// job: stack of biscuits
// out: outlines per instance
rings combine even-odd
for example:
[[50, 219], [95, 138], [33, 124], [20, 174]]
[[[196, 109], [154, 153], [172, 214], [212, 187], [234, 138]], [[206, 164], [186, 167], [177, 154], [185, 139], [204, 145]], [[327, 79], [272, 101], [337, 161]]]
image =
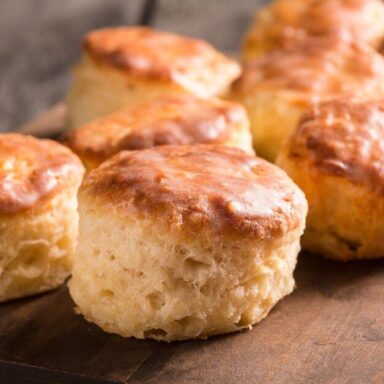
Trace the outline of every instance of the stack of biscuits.
[[4, 301], [53, 289], [62, 284], [70, 274], [69, 291], [81, 315], [106, 331], [127, 337], [146, 338], [168, 341], [205, 337], [250, 328], [265, 317], [277, 302], [294, 290], [293, 274], [300, 248], [340, 260], [383, 257], [381, 218], [384, 213], [384, 83], [384, 60], [378, 51], [384, 38], [384, 4], [379, 0], [277, 0], [260, 11], [246, 37], [243, 52], [244, 66], [219, 52], [207, 42], [144, 27], [117, 27], [93, 31], [84, 36], [83, 57], [76, 67], [67, 99], [68, 129], [59, 143], [15, 134], [0, 134], [0, 221], [4, 251], [0, 259], [0, 301]]
[[384, 231], [381, 222], [384, 212], [384, 60], [382, 55], [378, 52], [384, 40], [384, 3], [380, 0], [277, 0], [259, 12], [245, 39], [243, 57], [247, 64], [241, 76], [232, 86], [231, 98], [241, 101], [249, 113], [255, 150], [283, 168], [304, 192], [309, 204], [309, 212], [302, 242], [303, 249], [339, 260], [378, 258], [384, 256], [384, 247], [380, 241]]

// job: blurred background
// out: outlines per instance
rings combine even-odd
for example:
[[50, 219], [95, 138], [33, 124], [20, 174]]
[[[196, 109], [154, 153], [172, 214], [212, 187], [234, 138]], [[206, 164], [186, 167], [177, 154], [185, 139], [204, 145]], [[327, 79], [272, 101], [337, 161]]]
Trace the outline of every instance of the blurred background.
[[154, 27], [187, 35], [206, 39], [219, 49], [228, 52], [236, 52], [239, 48], [242, 38], [256, 9], [268, 0], [64, 0], [0, 0], [0, 131], [13, 130], [39, 113], [63, 99], [69, 80], [69, 69], [79, 58], [82, 35], [89, 30], [105, 26], [138, 24], [144, 22]]

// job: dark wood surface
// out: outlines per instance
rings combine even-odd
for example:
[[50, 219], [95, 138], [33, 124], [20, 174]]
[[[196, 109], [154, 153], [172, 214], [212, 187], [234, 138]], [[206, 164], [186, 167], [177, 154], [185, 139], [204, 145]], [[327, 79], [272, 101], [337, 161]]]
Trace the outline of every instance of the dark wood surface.
[[170, 383], [288, 383], [342, 383], [355, 384], [384, 382], [384, 311], [383, 306], [384, 288], [384, 261], [341, 263], [325, 260], [321, 257], [301, 254], [296, 272], [297, 288], [294, 293], [279, 303], [266, 319], [250, 331], [198, 341], [167, 343], [126, 339], [105, 333], [74, 313], [74, 305], [69, 296], [65, 286], [54, 292], [0, 305], [0, 383]]

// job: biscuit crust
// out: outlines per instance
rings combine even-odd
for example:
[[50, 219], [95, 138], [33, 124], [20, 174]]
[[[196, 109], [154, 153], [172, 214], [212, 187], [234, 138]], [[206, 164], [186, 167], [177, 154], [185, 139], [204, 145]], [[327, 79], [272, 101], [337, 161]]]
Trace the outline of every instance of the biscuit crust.
[[45, 199], [60, 191], [82, 177], [83, 169], [80, 161], [70, 150], [59, 144], [50, 140], [42, 140], [31, 137], [18, 134], [9, 133], [0, 135], [0, 214], [13, 214], [32, 207]]
[[257, 15], [245, 39], [243, 50], [245, 60], [249, 61], [272, 50], [291, 45], [295, 45], [298, 41], [311, 37], [331, 36], [338, 37], [347, 35], [354, 39], [370, 44], [377, 48], [384, 37], [384, 4], [379, 0], [278, 0], [262, 9]]
[[67, 98], [68, 110], [68, 125], [71, 130], [99, 117], [109, 114], [121, 108], [168, 94], [191, 94], [206, 99], [225, 94], [231, 83], [241, 73], [241, 66], [235, 61], [225, 56], [208, 43], [203, 41], [144, 27], [119, 27], [101, 29], [88, 33], [84, 40], [82, 61], [74, 68], [73, 75], [74, 79]]
[[297, 159], [305, 159], [311, 163], [311, 167], [315, 168], [320, 172], [344, 178], [356, 184], [363, 184], [380, 193], [384, 194], [384, 170], [383, 166], [384, 152], [384, 101], [364, 102], [357, 102], [341, 100], [324, 103], [310, 110], [304, 115], [296, 132], [291, 136], [288, 156]]
[[242, 76], [233, 83], [233, 92], [241, 94], [250, 94], [272, 89], [303, 93], [305, 98], [314, 100], [334, 97], [344, 94], [370, 95], [384, 90], [383, 82], [384, 78], [384, 62], [382, 56], [376, 52], [370, 47], [347, 38], [341, 39], [330, 37], [324, 38], [313, 38], [302, 41], [296, 45], [276, 50], [245, 66]]
[[262, 239], [279, 236], [297, 227], [300, 222], [297, 212], [305, 205], [305, 200], [301, 193], [291, 180], [278, 168], [259, 158], [248, 155], [240, 149], [210, 145], [196, 145], [192, 146], [165, 146], [134, 152], [122, 152], [89, 173], [81, 189], [80, 194], [89, 194], [100, 199], [121, 215], [127, 215], [130, 210], [148, 213], [156, 212], [166, 216], [170, 225], [175, 228], [186, 228], [192, 231], [203, 228], [218, 233], [223, 232], [239, 236], [251, 236]]
[[274, 161], [284, 141], [297, 126], [303, 113], [314, 104], [335, 99], [341, 97], [351, 97], [362, 100], [380, 99], [384, 97], [384, 58], [369, 46], [347, 39], [337, 39], [336, 38], [309, 38], [299, 44], [273, 51], [245, 66], [242, 76], [234, 82], [229, 97], [241, 103], [246, 107], [250, 120], [250, 124], [255, 150], [261, 156]]
[[382, 243], [384, 208], [384, 174], [383, 169], [384, 147], [383, 143], [384, 127], [384, 105], [382, 101], [369, 101], [364, 102], [347, 99], [323, 103], [313, 108], [304, 115], [299, 126], [283, 147], [276, 163], [285, 170], [306, 194], [310, 207], [307, 222], [307, 227], [302, 240], [303, 248], [339, 260], [363, 259], [384, 257], [384, 248]]
[[203, 40], [190, 38], [167, 32], [160, 31], [144, 27], [120, 27], [116, 28], [105, 28], [88, 33], [84, 39], [84, 51], [98, 64], [114, 68], [133, 76], [170, 81], [178, 83], [183, 78], [196, 79], [203, 76], [202, 69], [205, 75], [209, 74], [213, 76], [217, 73], [237, 74], [239, 70], [238, 64], [217, 51], [208, 43]]
[[39, 293], [56, 288], [63, 283], [70, 273], [73, 254], [78, 231], [77, 192], [83, 176], [84, 169], [79, 159], [67, 148], [56, 142], [38, 139], [28, 136], [10, 133], [0, 135], [0, 249], [0, 302]]
[[294, 289], [293, 273], [300, 247], [300, 237], [304, 228], [307, 205], [303, 194], [281, 169], [263, 160], [248, 155], [239, 149], [215, 145], [164, 146], [132, 152], [121, 152], [88, 174], [79, 194], [80, 232], [69, 289], [71, 295], [85, 319], [98, 325], [107, 332], [116, 333], [125, 337], [150, 338], [167, 341], [203, 338], [213, 335], [249, 329], [264, 318], [275, 304]]
[[63, 142], [78, 154], [88, 169], [92, 169], [108, 158], [122, 150], [135, 150], [170, 144], [175, 145], [203, 143], [211, 143], [238, 146], [248, 152], [253, 152], [248, 119], [245, 111], [241, 104], [219, 100], [203, 100], [190, 95], [169, 95], [154, 100], [138, 104], [132, 107], [124, 108], [116, 112], [91, 122], [69, 133], [63, 138]]

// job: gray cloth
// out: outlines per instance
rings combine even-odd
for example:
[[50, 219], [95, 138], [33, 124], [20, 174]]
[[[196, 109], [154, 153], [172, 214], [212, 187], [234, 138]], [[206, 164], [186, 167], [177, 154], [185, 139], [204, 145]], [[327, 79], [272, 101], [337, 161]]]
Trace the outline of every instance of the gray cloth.
[[[62, 100], [69, 81], [69, 68], [79, 58], [81, 37], [88, 30], [104, 26], [130, 24], [136, 24], [140, 18], [144, 0], [67, 0], [63, 1], [53, 0], [0, 0], [0, 131], [13, 130], [40, 112]], [[209, 40], [217, 48], [227, 51], [237, 51], [242, 37], [257, 7], [266, 1], [258, 0], [159, 0], [152, 25], [159, 28]]]

